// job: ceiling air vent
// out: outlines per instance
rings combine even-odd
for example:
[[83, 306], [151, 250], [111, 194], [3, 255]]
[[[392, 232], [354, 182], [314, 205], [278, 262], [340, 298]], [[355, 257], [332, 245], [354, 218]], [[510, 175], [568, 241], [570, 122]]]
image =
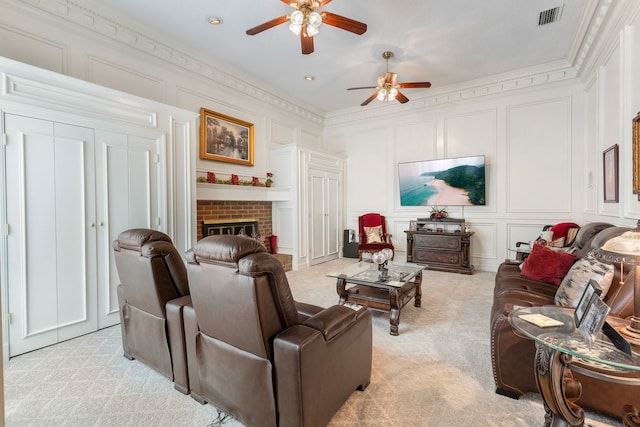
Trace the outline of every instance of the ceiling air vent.
[[540, 11], [538, 25], [540, 26], [552, 23], [558, 21], [560, 18], [562, 7], [558, 6], [541, 12]]

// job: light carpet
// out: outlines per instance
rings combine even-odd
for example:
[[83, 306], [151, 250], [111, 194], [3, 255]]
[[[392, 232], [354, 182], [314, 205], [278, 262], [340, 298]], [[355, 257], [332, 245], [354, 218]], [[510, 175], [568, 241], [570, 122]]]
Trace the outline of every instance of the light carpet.
[[[516, 400], [495, 394], [490, 359], [489, 336], [489, 315], [492, 297], [494, 273], [478, 272], [472, 276], [424, 271], [422, 308], [415, 308], [412, 301], [401, 311], [399, 336], [389, 336], [389, 315], [373, 311], [373, 366], [371, 383], [364, 392], [356, 391], [333, 418], [329, 426], [492, 426], [496, 427], [543, 426], [544, 410], [540, 396], [532, 393]], [[202, 405], [175, 390], [172, 382], [136, 360], [130, 361], [122, 356], [120, 327], [116, 326], [13, 358], [5, 366], [6, 426], [200, 426], [221, 425], [234, 427], [243, 425], [230, 418], [220, 423], [216, 409], [210, 405]], [[327, 306], [337, 303], [336, 282], [325, 275], [353, 263], [354, 259], [341, 259], [287, 273], [295, 300]], [[587, 413], [587, 424], [594, 427], [621, 426], [620, 422], [598, 414]]]

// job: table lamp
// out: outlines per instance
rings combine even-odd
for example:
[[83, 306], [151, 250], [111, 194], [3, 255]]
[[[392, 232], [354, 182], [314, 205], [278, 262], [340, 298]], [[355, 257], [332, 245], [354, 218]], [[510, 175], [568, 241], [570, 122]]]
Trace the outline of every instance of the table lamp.
[[640, 219], [634, 229], [626, 232], [607, 241], [600, 249], [600, 254], [603, 259], [617, 263], [633, 265], [635, 269], [634, 279], [634, 297], [633, 314], [628, 325], [618, 331], [630, 342], [635, 345], [640, 345], [640, 290], [638, 287], [640, 283], [638, 275], [640, 274]]

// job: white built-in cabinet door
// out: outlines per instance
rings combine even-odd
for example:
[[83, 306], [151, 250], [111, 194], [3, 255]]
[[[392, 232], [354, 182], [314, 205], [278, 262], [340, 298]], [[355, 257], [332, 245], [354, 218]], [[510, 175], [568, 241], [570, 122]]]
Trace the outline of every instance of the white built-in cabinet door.
[[13, 356], [115, 324], [119, 322], [116, 287], [119, 283], [111, 243], [122, 230], [134, 227], [164, 229], [166, 213], [162, 209], [166, 186], [164, 174], [160, 172], [160, 154], [164, 149], [164, 139], [109, 132], [21, 116], [5, 114], [7, 141], [5, 152], [7, 189], [8, 261], [9, 356]]
[[22, 353], [96, 330], [97, 326], [96, 285], [96, 229], [90, 225], [95, 224], [94, 173], [94, 130], [21, 116], [5, 115], [7, 141], [6, 149], [7, 217], [9, 232], [7, 237], [9, 330], [10, 356]]
[[338, 258], [339, 254], [340, 197], [340, 174], [333, 172], [319, 170], [309, 168], [309, 176], [309, 227], [310, 233], [309, 244], [310, 266]]
[[164, 199], [164, 179], [159, 179], [160, 155], [164, 141], [161, 137], [157, 139], [96, 130], [95, 134], [96, 146], [96, 186], [98, 241], [98, 327], [102, 328], [119, 323], [118, 306], [116, 288], [119, 283], [112, 247], [112, 243], [123, 230], [136, 227], [158, 229], [165, 229], [162, 225], [162, 219], [167, 217], [160, 207]]

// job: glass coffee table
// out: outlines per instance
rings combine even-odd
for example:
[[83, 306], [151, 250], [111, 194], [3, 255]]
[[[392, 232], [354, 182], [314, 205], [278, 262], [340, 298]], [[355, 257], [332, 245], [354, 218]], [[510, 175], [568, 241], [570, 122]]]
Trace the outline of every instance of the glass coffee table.
[[361, 261], [338, 272], [330, 273], [326, 276], [337, 278], [337, 292], [339, 296], [339, 304], [352, 303], [364, 305], [372, 309], [383, 311], [390, 313], [390, 335], [399, 335], [398, 328], [401, 309], [413, 298], [415, 307], [421, 307], [421, 293], [422, 271], [426, 266], [414, 265], [397, 265], [389, 262], [385, 267], [380, 267], [374, 263]]
[[[571, 371], [581, 372], [581, 374], [608, 381], [640, 385], [640, 378], [627, 377], [623, 379], [615, 375], [609, 375], [602, 371], [588, 369], [584, 364], [604, 367], [613, 374], [617, 371], [640, 371], [640, 357], [635, 353], [630, 355], [618, 349], [607, 340], [597, 339], [590, 346], [576, 328], [574, 318], [574, 309], [556, 306], [518, 308], [509, 314], [509, 322], [517, 332], [534, 341], [536, 345], [535, 368], [536, 381], [545, 404], [546, 418], [545, 426], [584, 426], [584, 412], [574, 401], [581, 397], [581, 384], [572, 376]], [[557, 326], [538, 326], [525, 320], [526, 315], [541, 315], [556, 321]], [[636, 426], [638, 421], [637, 409], [625, 407], [622, 416], [625, 421], [625, 426], [631, 425]], [[572, 358], [583, 360], [581, 367], [572, 363]]]

